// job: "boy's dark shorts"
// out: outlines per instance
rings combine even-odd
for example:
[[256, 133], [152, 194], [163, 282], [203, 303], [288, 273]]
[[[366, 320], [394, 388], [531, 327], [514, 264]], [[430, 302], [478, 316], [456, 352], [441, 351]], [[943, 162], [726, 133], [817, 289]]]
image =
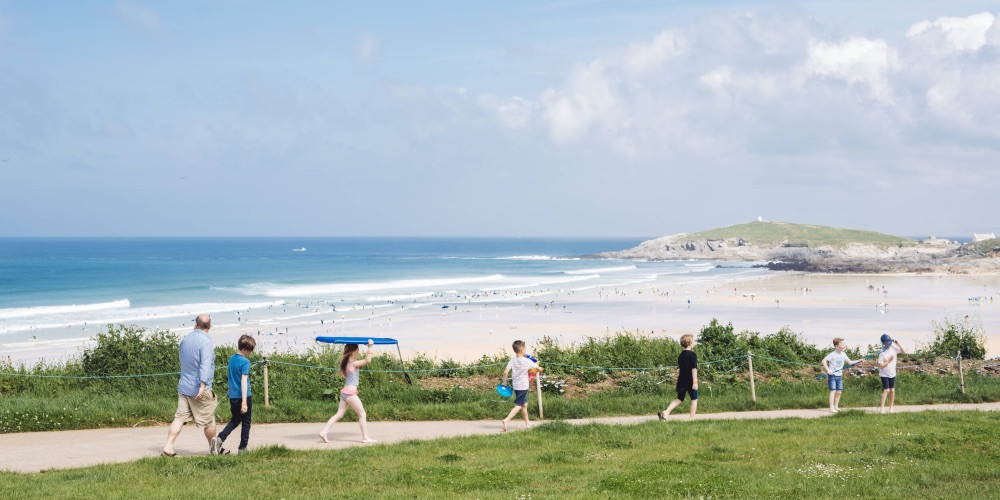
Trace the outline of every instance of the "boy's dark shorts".
[[890, 389], [894, 389], [895, 385], [896, 377], [880, 377], [882, 384], [884, 390]]
[[677, 399], [684, 402], [685, 394], [689, 395], [692, 401], [698, 401], [698, 391], [692, 388], [685, 389], [677, 389]]
[[528, 390], [515, 390], [515, 406], [525, 406], [527, 402]]

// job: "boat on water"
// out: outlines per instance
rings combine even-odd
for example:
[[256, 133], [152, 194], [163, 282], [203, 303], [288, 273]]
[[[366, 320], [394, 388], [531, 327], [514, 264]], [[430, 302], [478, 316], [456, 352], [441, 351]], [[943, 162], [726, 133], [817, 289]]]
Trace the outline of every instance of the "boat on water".
[[305, 252], [308, 250], [304, 247], [300, 247], [302, 248], [292, 249], [292, 251], [299, 252]]

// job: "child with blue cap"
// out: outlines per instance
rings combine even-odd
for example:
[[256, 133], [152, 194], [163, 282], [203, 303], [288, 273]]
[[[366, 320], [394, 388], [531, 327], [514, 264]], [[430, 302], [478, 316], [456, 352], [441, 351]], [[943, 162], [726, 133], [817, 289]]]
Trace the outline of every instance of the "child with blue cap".
[[887, 334], [883, 334], [880, 339], [882, 346], [882, 351], [879, 355], [878, 362], [880, 370], [880, 374], [883, 390], [881, 398], [880, 413], [882, 414], [886, 413], [885, 406], [887, 396], [889, 400], [889, 413], [893, 413], [893, 408], [895, 396], [896, 365], [899, 354], [905, 354], [899, 342], [893, 339]]

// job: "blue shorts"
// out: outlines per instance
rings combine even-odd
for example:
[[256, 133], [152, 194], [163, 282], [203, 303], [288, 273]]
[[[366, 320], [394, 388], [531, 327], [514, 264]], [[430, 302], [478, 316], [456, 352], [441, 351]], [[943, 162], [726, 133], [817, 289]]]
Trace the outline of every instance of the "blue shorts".
[[692, 401], [698, 401], [698, 391], [691, 388], [683, 389], [677, 388], [677, 398], [680, 402], [684, 400], [686, 394], [689, 395]]
[[831, 391], [843, 391], [843, 376], [831, 375], [828, 378], [828, 389]]
[[882, 384], [883, 389], [886, 390], [895, 388], [896, 377], [880, 377]]
[[528, 390], [515, 390], [515, 406], [525, 406], [527, 403]]

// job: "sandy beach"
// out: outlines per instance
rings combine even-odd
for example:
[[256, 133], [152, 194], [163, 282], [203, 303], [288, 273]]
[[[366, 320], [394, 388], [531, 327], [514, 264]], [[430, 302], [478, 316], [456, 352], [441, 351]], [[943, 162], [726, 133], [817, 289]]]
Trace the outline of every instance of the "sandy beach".
[[[445, 295], [409, 302], [359, 304], [352, 308], [296, 316], [290, 320], [263, 324], [250, 321], [226, 324], [217, 314], [212, 334], [218, 344], [233, 344], [243, 332], [258, 336], [260, 352], [300, 351], [321, 346], [313, 340], [320, 335], [398, 338], [405, 357], [421, 353], [436, 359], [474, 360], [484, 354], [506, 353], [512, 340], [521, 339], [532, 345], [547, 336], [565, 344], [622, 331], [658, 336], [696, 332], [714, 318], [733, 325], [738, 332], [746, 330], [769, 334], [786, 326], [822, 348], [835, 336], [844, 337], [850, 346], [873, 345], [884, 332], [900, 340], [908, 351], [933, 340], [933, 322], [949, 318], [961, 321], [981, 322], [987, 334], [988, 357], [1000, 357], [1000, 339], [995, 334], [1000, 328], [1000, 275], [851, 275], [779, 273], [740, 279], [719, 279], [665, 284], [653, 282], [610, 287], [526, 289], [500, 296], [459, 299]], [[32, 350], [31, 345], [5, 349], [0, 354], [14, 362], [59, 361], [79, 353], [84, 343], [78, 340]]]

